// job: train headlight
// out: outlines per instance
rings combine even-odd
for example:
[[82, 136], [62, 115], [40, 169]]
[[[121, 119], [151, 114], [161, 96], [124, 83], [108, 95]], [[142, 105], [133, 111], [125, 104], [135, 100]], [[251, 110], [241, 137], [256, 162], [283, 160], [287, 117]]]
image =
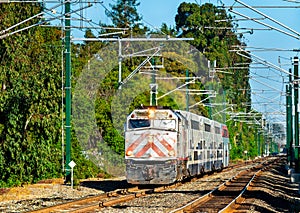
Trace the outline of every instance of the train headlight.
[[133, 156], [133, 152], [131, 151], [127, 151], [126, 154], [126, 156]]
[[172, 151], [169, 151], [168, 155], [169, 153], [169, 156], [175, 156], [175, 154], [174, 150], [170, 150]]
[[151, 109], [148, 110], [148, 115], [149, 119], [153, 119], [155, 116], [155, 110]]

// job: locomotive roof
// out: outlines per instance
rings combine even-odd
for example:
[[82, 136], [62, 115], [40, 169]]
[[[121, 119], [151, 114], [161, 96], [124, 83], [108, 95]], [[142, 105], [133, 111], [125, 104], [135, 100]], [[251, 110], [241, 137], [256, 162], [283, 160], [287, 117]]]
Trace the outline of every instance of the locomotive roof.
[[166, 106], [143, 106], [143, 105], [138, 108], [134, 109], [137, 110], [145, 110], [150, 109], [167, 110], [171, 110], [178, 118], [178, 119], [182, 120], [186, 120], [186, 114], [188, 114], [200, 117], [214, 122], [223, 126], [226, 126], [226, 124], [223, 124], [217, 121], [212, 120], [202, 115], [199, 115], [188, 111], [180, 110], [174, 110], [170, 107]]
[[142, 105], [137, 108], [135, 109], [150, 109], [148, 108], [155, 109], [169, 109], [173, 111], [173, 109], [171, 107], [167, 106], [146, 106]]

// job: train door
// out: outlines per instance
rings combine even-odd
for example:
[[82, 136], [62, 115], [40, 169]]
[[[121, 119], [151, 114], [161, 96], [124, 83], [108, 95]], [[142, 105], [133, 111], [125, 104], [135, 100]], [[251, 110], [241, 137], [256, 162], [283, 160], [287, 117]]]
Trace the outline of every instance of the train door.
[[222, 144], [223, 144], [221, 132], [221, 124], [217, 122], [214, 122], [214, 144], [215, 142], [214, 151], [215, 158], [214, 161], [215, 167], [216, 169], [220, 169], [222, 168], [223, 158], [223, 148]]
[[176, 112], [179, 118], [178, 121], [178, 130], [177, 151], [177, 157], [180, 159], [186, 159], [188, 156], [188, 146], [186, 142], [190, 139], [188, 139], [188, 134], [189, 134], [187, 130], [188, 126], [188, 123], [184, 116], [181, 113], [177, 112]]
[[203, 119], [204, 127], [204, 132], [203, 132], [205, 148], [206, 153], [205, 168], [206, 171], [211, 171], [213, 157], [212, 155], [213, 143], [213, 139], [211, 133], [211, 121], [208, 119]]
[[189, 128], [191, 133], [190, 148], [192, 154], [191, 159], [191, 164], [190, 171], [192, 175], [194, 175], [198, 174], [198, 169], [199, 171], [198, 165], [199, 159], [199, 155], [197, 147], [198, 144], [197, 143], [199, 136], [199, 127], [198, 116], [192, 113], [190, 113], [190, 120], [189, 118], [190, 124], [190, 128]]
[[212, 144], [212, 169], [216, 169], [217, 167], [217, 153], [216, 155], [217, 149], [217, 137], [215, 131], [215, 122], [212, 122], [211, 128]]
[[199, 158], [200, 158], [199, 161], [199, 169], [200, 173], [203, 173], [205, 169], [204, 167], [205, 157], [204, 140], [204, 136], [203, 131], [204, 133], [203, 124], [203, 119], [201, 116], [199, 119], [199, 137], [198, 142]]
[[229, 137], [228, 130], [226, 125], [222, 125], [222, 132], [223, 148], [223, 159], [224, 165], [226, 168], [229, 164]]

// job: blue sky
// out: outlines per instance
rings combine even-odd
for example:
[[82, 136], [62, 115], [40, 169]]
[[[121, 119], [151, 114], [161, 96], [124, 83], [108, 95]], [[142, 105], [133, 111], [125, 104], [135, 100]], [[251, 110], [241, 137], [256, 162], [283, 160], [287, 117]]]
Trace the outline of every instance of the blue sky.
[[[251, 86], [255, 94], [252, 94], [253, 107], [259, 111], [266, 113], [266, 117], [277, 122], [284, 121], [285, 116], [280, 116], [268, 114], [270, 112], [285, 111], [285, 97], [281, 95], [279, 91], [284, 90], [285, 86], [282, 82], [286, 79], [286, 75], [273, 69], [265, 68], [256, 68], [261, 65], [253, 64], [251, 71]], [[143, 16], [143, 24], [149, 27], [160, 27], [163, 22], [170, 26], [175, 26], [175, 17], [179, 4], [185, 1], [179, 0], [140, 0], [140, 5], [137, 10]], [[297, 39], [274, 30], [254, 30], [252, 34], [246, 33], [243, 40], [248, 47], [263, 48], [294, 49], [299, 49], [299, 39]], [[300, 9], [272, 8], [255, 8], [261, 12], [300, 33], [300, 26], [299, 21], [300, 13]], [[254, 51], [252, 53], [266, 61], [287, 70], [292, 67], [290, 59], [297, 55], [297, 52], [285, 51], [262, 51], [258, 52]], [[83, 12], [84, 16], [90, 18], [97, 24], [100, 20], [105, 23], [110, 23], [110, 19], [105, 14], [104, 7], [99, 4], [95, 4], [92, 8]], [[242, 0], [245, 4], [253, 6], [286, 6], [300, 6], [300, 3], [293, 3], [282, 0]], [[223, 4], [226, 6], [242, 6], [233, 0], [212, 0], [208, 1], [202, 0], [189, 0], [188, 2], [202, 4], [209, 2], [219, 6]], [[261, 29], [266, 27], [249, 20], [247, 21], [238, 21], [239, 27], [248, 28]], [[261, 18], [262, 16], [247, 8], [232, 8], [236, 11], [252, 18]], [[282, 30], [289, 31], [271, 21], [266, 19], [260, 21]], [[116, 4], [116, 0], [104, 0], [103, 6], [109, 8], [109, 3]], [[79, 37], [78, 31], [73, 30], [73, 37]], [[277, 89], [270, 92], [272, 87]], [[241, 18], [241, 17], [235, 14], [236, 18]], [[270, 100], [274, 98], [274, 103]], [[262, 104], [254, 104], [258, 103], [266, 102]], [[237, 32], [244, 32], [244, 30]], [[270, 104], [266, 104], [270, 101]], [[287, 63], [288, 65], [283, 65]]]
[[[253, 94], [252, 93], [253, 108], [265, 113], [266, 118], [275, 122], [284, 122], [285, 116], [280, 116], [274, 114], [278, 112], [285, 112], [285, 96], [278, 91], [285, 89], [285, 87], [283, 83], [285, 75], [278, 71], [266, 68], [255, 68], [262, 65], [253, 64], [251, 71], [252, 80], [250, 81]], [[252, 34], [244, 34], [244, 41], [249, 47], [264, 48], [295, 49], [299, 49], [299, 40], [297, 39], [274, 30], [254, 30]], [[165, 22], [170, 25], [174, 25], [174, 17], [176, 14], [178, 5], [183, 1], [164, 0], [164, 1], [155, 0], [153, 1], [141, 1], [140, 10], [145, 20], [155, 26], [159, 26], [161, 22]], [[295, 30], [300, 33], [300, 25], [298, 21], [300, 16], [300, 9], [283, 9], [273, 8], [271, 9], [255, 8], [266, 15]], [[291, 67], [289, 59], [297, 55], [297, 52], [270, 51], [256, 52], [252, 51], [253, 54], [275, 65], [287, 70]], [[280, 0], [267, 0], [263, 1], [251, 0], [244, 0], [243, 2], [248, 5], [257, 6], [267, 5], [280, 6], [288, 5], [289, 6], [300, 6], [300, 4], [290, 3]], [[263, 28], [268, 28], [252, 21], [239, 21], [239, 27], [246, 28], [262, 29]], [[202, 3], [209, 2], [220, 6], [222, 3], [227, 6], [241, 6], [237, 2], [231, 1], [199, 1], [188, 1], [195, 3]], [[244, 15], [254, 18], [262, 17], [261, 15], [249, 9], [244, 9], [233, 9]], [[281, 30], [283, 28], [271, 21], [265, 20], [260, 20], [263, 22]], [[236, 18], [243, 18], [237, 15], [231, 14], [236, 16]], [[279, 56], [281, 65], [278, 62]], [[288, 63], [288, 66], [282, 65]], [[243, 32], [244, 30], [237, 32]]]

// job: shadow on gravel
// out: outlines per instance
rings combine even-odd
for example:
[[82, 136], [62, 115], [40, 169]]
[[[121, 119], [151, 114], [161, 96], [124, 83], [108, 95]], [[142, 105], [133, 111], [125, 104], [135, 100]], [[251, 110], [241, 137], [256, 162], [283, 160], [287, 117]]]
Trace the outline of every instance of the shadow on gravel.
[[117, 189], [121, 189], [130, 187], [131, 185], [126, 182], [128, 181], [124, 180], [100, 180], [98, 181], [84, 181], [80, 183], [80, 186], [88, 187], [89, 188], [101, 190], [105, 192], [108, 192], [113, 191]]
[[[252, 191], [247, 191], [247, 193], [243, 196], [247, 199], [255, 198], [269, 204], [276, 212], [288, 212], [290, 213], [295, 212], [299, 212], [300, 208], [296, 203], [294, 204], [287, 200], [283, 198], [279, 197], [275, 197], [265, 192], [258, 190], [250, 190]], [[260, 206], [259, 206], [254, 203], [248, 204], [250, 203], [243, 203], [239, 210], [245, 209], [249, 210], [249, 209], [261, 212], [275, 212]]]
[[257, 185], [257, 186], [266, 188], [267, 189], [274, 191], [275, 190], [284, 194], [287, 194], [292, 195], [296, 197], [300, 195], [297, 194], [297, 191], [294, 186], [292, 189], [289, 183], [288, 185], [288, 182], [280, 180], [281, 181], [277, 181], [273, 179], [272, 183], [270, 183], [270, 179], [263, 177], [262, 177]]
[[210, 190], [196, 190], [192, 191], [188, 190], [190, 191], [179, 190], [175, 190], [173, 191], [174, 190], [170, 191], [157, 192], [157, 194], [168, 194], [172, 193], [185, 194], [195, 194], [200, 196], [206, 194], [210, 192]]
[[246, 212], [250, 211], [248, 212], [256, 212], [269, 213], [273, 213], [276, 211], [273, 211], [262, 206], [251, 203], [252, 204], [246, 203], [248, 204], [243, 204], [243, 206], [238, 208], [238, 211]]

